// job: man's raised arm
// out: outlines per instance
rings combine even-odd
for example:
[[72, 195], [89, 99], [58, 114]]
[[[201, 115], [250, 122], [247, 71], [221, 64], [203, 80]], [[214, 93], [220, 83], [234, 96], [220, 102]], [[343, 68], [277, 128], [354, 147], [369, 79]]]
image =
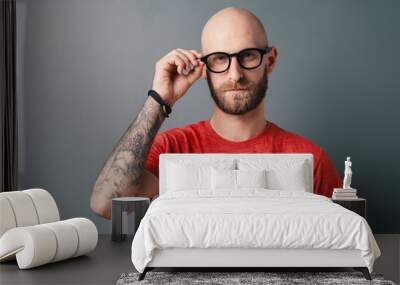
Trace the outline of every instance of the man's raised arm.
[[[90, 202], [91, 209], [98, 215], [108, 219], [111, 219], [111, 201], [113, 197], [135, 196], [141, 189], [143, 182], [143, 176], [145, 163], [147, 159], [148, 153], [156, 135], [165, 118], [161, 107], [157, 101], [149, 96], [135, 119], [121, 138], [103, 167], [97, 178], [93, 187]], [[156, 65], [152, 89], [156, 91], [165, 102], [172, 106], [178, 99], [184, 95], [189, 88], [202, 74], [204, 64], [198, 60], [201, 55], [194, 50], [175, 49], [159, 60]]]
[[111, 199], [115, 197], [134, 196], [140, 191], [141, 179], [148, 152], [156, 134], [165, 118], [161, 111], [161, 106], [152, 98], [148, 97], [146, 100], [142, 109], [137, 116], [135, 120], [129, 127], [112, 152], [98, 176], [94, 185], [90, 202], [91, 209], [97, 214], [105, 218], [111, 219]]

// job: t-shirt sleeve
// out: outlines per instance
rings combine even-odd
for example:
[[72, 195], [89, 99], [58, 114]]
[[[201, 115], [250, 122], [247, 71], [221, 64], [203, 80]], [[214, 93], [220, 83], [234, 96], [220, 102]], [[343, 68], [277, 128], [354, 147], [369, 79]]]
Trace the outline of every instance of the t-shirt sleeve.
[[333, 192], [333, 188], [341, 188], [341, 179], [337, 170], [335, 166], [326, 153], [321, 147], [320, 152], [317, 161], [315, 161], [314, 172], [314, 193], [316, 194], [323, 195], [330, 198]]
[[159, 176], [159, 155], [162, 153], [170, 152], [168, 150], [168, 144], [165, 133], [161, 132], [160, 132], [156, 134], [156, 135], [150, 148], [145, 165], [145, 169], [151, 172], [158, 178]]

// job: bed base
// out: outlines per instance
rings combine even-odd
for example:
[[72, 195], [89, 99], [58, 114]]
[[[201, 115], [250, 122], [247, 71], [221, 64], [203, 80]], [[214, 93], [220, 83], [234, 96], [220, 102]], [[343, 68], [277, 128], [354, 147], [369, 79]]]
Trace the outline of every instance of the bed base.
[[166, 268], [181, 269], [177, 271], [200, 269], [210, 272], [219, 269], [238, 271], [249, 271], [256, 270], [260, 271], [281, 269], [283, 268], [287, 271], [299, 270], [308, 271], [323, 271], [341, 268], [353, 268], [354, 270], [361, 271], [367, 280], [371, 280], [370, 274], [365, 262], [361, 256], [361, 251], [354, 249], [283, 249], [264, 248], [260, 249], [252, 248], [167, 248], [163, 249], [155, 249], [152, 260], [147, 265], [143, 272], [139, 276], [139, 280], [143, 280], [146, 273], [151, 270]]
[[[274, 268], [270, 267], [266, 268], [258, 267], [239, 268], [235, 267], [228, 267], [230, 268], [222, 267], [184, 267], [180, 268], [174, 268], [175, 270], [178, 269], [178, 271], [207, 272], [216, 272], [220, 271], [237, 272], [270, 272], [272, 268], [274, 272], [275, 271], [300, 271], [321, 272], [326, 271], [327, 267], [321, 268], [307, 268], [285, 267], [287, 268], [278, 267]], [[157, 269], [166, 269], [166, 272], [172, 268], [164, 267], [145, 267], [144, 271], [139, 274], [138, 280], [140, 281], [144, 279], [147, 272]], [[357, 271], [361, 271], [363, 274], [366, 280], [372, 280], [371, 276], [367, 267], [347, 267]], [[335, 270], [344, 269], [342, 268], [332, 268]]]

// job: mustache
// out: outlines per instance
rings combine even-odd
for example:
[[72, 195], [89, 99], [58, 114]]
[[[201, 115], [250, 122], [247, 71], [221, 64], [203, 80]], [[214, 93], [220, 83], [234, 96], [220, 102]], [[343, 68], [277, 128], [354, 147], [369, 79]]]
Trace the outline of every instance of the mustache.
[[219, 89], [224, 91], [235, 90], [244, 90], [251, 89], [253, 88], [253, 84], [249, 83], [245, 85], [240, 84], [236, 84], [226, 83], [227, 84], [223, 84]]

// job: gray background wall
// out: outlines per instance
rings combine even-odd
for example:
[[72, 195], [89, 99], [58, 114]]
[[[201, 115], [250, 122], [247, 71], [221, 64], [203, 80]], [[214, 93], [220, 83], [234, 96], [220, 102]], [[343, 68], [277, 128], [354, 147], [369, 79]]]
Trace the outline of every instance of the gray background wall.
[[[152, 82], [155, 61], [175, 47], [200, 49], [200, 32], [207, 19], [218, 10], [231, 5], [246, 8], [258, 15], [266, 27], [270, 41], [279, 51], [277, 67], [271, 77], [265, 108], [268, 118], [284, 128], [305, 136], [324, 148], [342, 175], [345, 156], [352, 156], [354, 173], [352, 186], [359, 189], [359, 195], [368, 199], [368, 220], [375, 233], [400, 233], [399, 211], [400, 193], [397, 180], [400, 175], [398, 148], [400, 144], [399, 122], [400, 90], [399, 84], [400, 18], [396, 17], [400, 9], [400, 1], [313, 1], [309, 0], [295, 1], [166, 1], [46, 0], [17, 0], [18, 34], [18, 87], [20, 155], [20, 189], [41, 187], [50, 191], [57, 201], [63, 219], [82, 215], [93, 219], [101, 232], [110, 232], [110, 223], [92, 214], [89, 208], [90, 192], [96, 177], [114, 146], [141, 108]], [[161, 131], [211, 117], [212, 105], [206, 82], [200, 79], [174, 107], [172, 116], [164, 122]]]

